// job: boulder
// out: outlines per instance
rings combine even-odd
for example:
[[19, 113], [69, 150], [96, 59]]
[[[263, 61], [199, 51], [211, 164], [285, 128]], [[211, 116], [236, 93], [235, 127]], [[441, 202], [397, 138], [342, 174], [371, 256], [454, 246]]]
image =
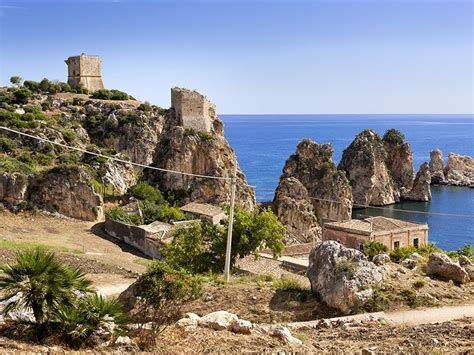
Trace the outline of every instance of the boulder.
[[401, 262], [401, 264], [402, 266], [409, 269], [414, 270], [417, 266], [417, 261], [409, 258], [405, 259]]
[[432, 253], [429, 257], [428, 262], [426, 268], [426, 273], [431, 276], [436, 276], [444, 279], [451, 280], [457, 283], [463, 284], [469, 282], [469, 276], [467, 272], [457, 263], [451, 260], [447, 255], [440, 253]]
[[[114, 187], [114, 192], [120, 195], [126, 194], [129, 188], [137, 183], [137, 179], [135, 171], [132, 165], [122, 163], [109, 159], [105, 164], [105, 175], [103, 178], [104, 184], [109, 184]], [[125, 157], [119, 157], [125, 160]]]
[[374, 264], [379, 265], [377, 266], [383, 265], [391, 261], [389, 255], [382, 253], [383, 254], [378, 254], [374, 256], [372, 260]]
[[463, 255], [461, 255], [458, 260], [459, 263], [469, 275], [470, 281], [474, 281], [474, 266], [470, 259], [467, 257]]
[[358, 250], [347, 248], [335, 241], [324, 241], [314, 247], [309, 256], [309, 265], [306, 274], [310, 281], [312, 291], [323, 301], [329, 306], [337, 309], [346, 314], [350, 313], [354, 309], [364, 304], [372, 295], [373, 291], [371, 286], [379, 284], [383, 281], [383, 271], [373, 263], [367, 260], [366, 256]]
[[410, 191], [406, 192], [402, 189], [401, 195], [402, 199], [406, 200], [421, 201], [428, 202], [426, 201], [431, 201], [431, 191], [430, 187], [431, 183], [431, 174], [429, 170], [429, 166], [426, 162], [421, 165], [413, 183], [413, 187]]
[[430, 151], [430, 157], [429, 168], [431, 176], [431, 183], [434, 184], [443, 184], [445, 180], [444, 171], [444, 164], [442, 151], [438, 149]]
[[274, 197], [273, 206], [279, 218], [288, 228], [288, 239], [300, 242], [310, 242], [321, 238], [321, 226], [323, 220], [343, 221], [351, 218], [352, 206], [352, 194], [350, 185], [344, 173], [338, 170], [332, 160], [333, 150], [331, 144], [319, 144], [309, 139], [304, 139], [297, 146], [296, 153], [290, 156], [286, 162]]
[[216, 330], [225, 330], [223, 329], [231, 330], [233, 325], [238, 319], [237, 315], [230, 313], [226, 311], [218, 311], [207, 314], [206, 316], [202, 317], [198, 320], [198, 325], [202, 327], [210, 328]]
[[6, 174], [8, 173], [0, 173], [0, 201], [4, 201], [12, 205], [17, 203], [25, 199], [28, 185], [28, 179], [25, 175], [18, 173]]
[[231, 326], [231, 330], [235, 333], [244, 334], [250, 334], [253, 327], [253, 324], [249, 321], [241, 319], [237, 319], [237, 320], [233, 322]]
[[90, 221], [96, 221], [101, 219], [103, 214], [103, 202], [102, 198], [91, 186], [92, 177], [83, 167], [77, 166], [66, 166], [54, 168], [40, 175], [30, 178], [30, 184], [29, 191], [31, 201], [41, 207], [52, 212], [56, 212], [69, 217]]
[[288, 328], [278, 324], [278, 325], [272, 327], [271, 332], [272, 335], [280, 339], [287, 344], [296, 345], [302, 345], [302, 341], [298, 339], [293, 336]]

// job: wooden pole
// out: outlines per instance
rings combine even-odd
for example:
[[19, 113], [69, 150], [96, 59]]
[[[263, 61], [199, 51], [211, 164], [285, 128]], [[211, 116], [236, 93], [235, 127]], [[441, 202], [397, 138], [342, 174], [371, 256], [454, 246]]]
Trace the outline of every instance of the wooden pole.
[[226, 256], [225, 263], [224, 276], [225, 282], [228, 282], [230, 278], [230, 267], [231, 255], [232, 235], [233, 225], [234, 213], [235, 203], [236, 181], [237, 165], [235, 165], [233, 173], [231, 179], [231, 187], [230, 208], [229, 213], [228, 230], [226, 250]]

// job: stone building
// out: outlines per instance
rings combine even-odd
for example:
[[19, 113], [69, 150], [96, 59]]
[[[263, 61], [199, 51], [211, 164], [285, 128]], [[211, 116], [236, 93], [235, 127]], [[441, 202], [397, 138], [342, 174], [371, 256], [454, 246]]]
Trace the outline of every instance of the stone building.
[[357, 249], [362, 249], [365, 242], [370, 240], [384, 244], [390, 250], [400, 247], [413, 246], [418, 247], [428, 243], [428, 224], [420, 224], [379, 216], [360, 219], [353, 219], [349, 221], [324, 223], [323, 227], [322, 240], [334, 240], [338, 241], [347, 247]]
[[184, 213], [187, 219], [197, 219], [214, 224], [219, 224], [221, 220], [225, 219], [225, 212], [219, 207], [213, 205], [192, 202], [180, 208]]
[[97, 56], [92, 56], [82, 53], [81, 55], [69, 57], [65, 62], [68, 66], [68, 84], [75, 88], [79, 88], [82, 86], [86, 88], [91, 92], [104, 88], [101, 76], [101, 59]]
[[191, 129], [198, 132], [211, 132], [213, 126], [213, 122], [216, 118], [216, 114], [215, 105], [208, 100], [205, 96], [194, 90], [185, 89], [184, 88], [175, 87], [171, 89], [171, 106], [175, 111], [176, 115], [180, 121], [180, 123], [184, 128]]

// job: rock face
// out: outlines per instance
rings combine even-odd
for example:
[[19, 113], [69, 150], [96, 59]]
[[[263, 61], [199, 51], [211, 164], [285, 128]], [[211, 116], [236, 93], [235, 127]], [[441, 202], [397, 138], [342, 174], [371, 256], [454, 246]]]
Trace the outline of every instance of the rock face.
[[[274, 208], [280, 220], [289, 227], [287, 241], [308, 242], [319, 239], [321, 235], [321, 225], [323, 220], [342, 221], [350, 219], [352, 210], [352, 197], [351, 188], [345, 174], [337, 169], [332, 161], [333, 149], [330, 144], [320, 144], [308, 139], [304, 139], [298, 145], [295, 153], [286, 161], [273, 202]], [[339, 203], [331, 202], [332, 201], [339, 201]]]
[[[231, 176], [235, 167], [237, 171], [236, 203], [243, 208], [252, 210], [255, 206], [255, 195], [253, 189], [247, 186], [245, 177], [238, 164], [235, 154], [224, 137], [223, 130], [223, 123], [216, 116], [211, 132], [198, 132], [184, 128], [176, 117], [170, 117], [156, 149], [156, 154], [153, 165], [160, 168], [171, 170], [210, 176]], [[171, 191], [177, 192], [185, 196], [185, 201], [193, 201], [214, 204], [219, 204], [230, 201], [230, 182], [225, 180], [202, 178], [152, 170], [148, 170], [145, 176], [150, 183], [158, 185], [162, 191]]]
[[431, 200], [431, 191], [430, 187], [431, 181], [431, 176], [428, 163], [424, 162], [421, 166], [414, 180], [412, 189], [408, 192], [401, 191], [401, 195], [404, 200], [423, 201], [427, 202]]
[[335, 241], [325, 241], [315, 246], [311, 252], [309, 259], [309, 266], [307, 272], [307, 276], [310, 281], [312, 291], [319, 297], [329, 306], [337, 309], [346, 314], [351, 312], [351, 310], [364, 304], [372, 295], [373, 291], [371, 286], [381, 283], [383, 280], [383, 272], [373, 263], [368, 261], [365, 255], [358, 250], [347, 248]]
[[444, 172], [444, 164], [442, 151], [438, 149], [437, 149], [430, 152], [430, 157], [429, 168], [431, 175], [431, 183], [434, 184], [441, 184], [443, 183], [445, 179]]
[[45, 174], [31, 178], [30, 183], [30, 198], [33, 203], [50, 211], [59, 213], [74, 218], [90, 221], [95, 221], [102, 218], [103, 210], [103, 201], [101, 196], [94, 191], [90, 184], [91, 177], [83, 167], [62, 167], [60, 168], [55, 168]]
[[25, 199], [27, 190], [28, 182], [28, 178], [24, 175], [16, 173], [10, 174], [4, 173], [0, 173], [0, 201], [4, 201], [12, 205], [17, 203]]
[[471, 187], [474, 186], [474, 159], [470, 156], [451, 153], [448, 154], [448, 162], [446, 166], [444, 164], [442, 151], [438, 149], [431, 151], [430, 156], [429, 170], [432, 176], [431, 183], [434, 184], [460, 186], [467, 186]]
[[350, 181], [355, 205], [364, 206], [372, 205], [381, 206], [395, 203], [405, 198], [424, 201], [432, 196], [427, 193], [429, 186], [428, 176], [424, 168], [416, 181], [414, 180], [413, 156], [410, 146], [404, 142], [403, 134], [391, 128], [384, 135], [383, 140], [374, 130], [365, 130], [359, 134], [347, 149], [343, 153], [339, 168], [345, 171]]
[[426, 268], [426, 273], [429, 275], [436, 276], [456, 282], [461, 284], [469, 282], [469, 276], [467, 272], [457, 263], [451, 260], [447, 255], [440, 253], [434, 253], [430, 255]]
[[385, 163], [387, 156], [382, 139], [378, 134], [371, 130], [365, 130], [359, 134], [351, 144], [343, 153], [339, 168], [345, 171], [349, 179], [352, 189], [354, 204], [365, 206], [370, 205], [383, 205], [392, 204], [398, 201], [399, 197], [388, 169]]
[[472, 157], [465, 155], [465, 156], [453, 153], [448, 154], [448, 162], [445, 171], [445, 180], [447, 185], [464, 186], [474, 186], [474, 160]]

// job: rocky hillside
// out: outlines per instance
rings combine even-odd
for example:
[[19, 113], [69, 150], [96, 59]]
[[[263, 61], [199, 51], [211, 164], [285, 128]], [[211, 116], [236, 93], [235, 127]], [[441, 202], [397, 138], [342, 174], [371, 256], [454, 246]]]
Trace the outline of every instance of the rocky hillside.
[[[43, 92], [39, 90], [19, 98], [9, 94], [13, 89], [1, 89], [0, 125], [60, 143], [145, 165], [151, 165], [172, 170], [215, 176], [230, 176], [236, 166], [238, 176], [237, 203], [245, 208], [252, 209], [255, 205], [254, 191], [247, 187], [245, 177], [238, 166], [236, 156], [223, 135], [223, 124], [215, 114], [212, 118], [212, 126], [209, 131], [203, 132], [188, 128], [172, 108], [166, 109], [133, 100], [113, 100], [95, 99], [85, 94]], [[121, 199], [133, 185], [142, 180], [152, 183], [179, 205], [190, 200], [218, 204], [228, 201], [230, 187], [226, 180], [195, 178], [141, 168], [72, 150], [35, 139], [0, 130], [0, 200], [13, 209], [29, 208], [34, 206], [71, 217], [88, 220], [95, 220], [101, 218], [105, 198]], [[15, 94], [23, 89], [16, 89]]]
[[338, 170], [332, 160], [333, 150], [331, 144], [319, 144], [309, 139], [305, 139], [298, 144], [295, 154], [291, 155], [286, 162], [278, 185], [273, 203], [275, 211], [280, 219], [288, 228], [287, 242], [310, 242], [321, 237], [322, 220], [346, 220], [351, 218], [352, 204], [352, 196], [351, 187], [344, 172]]
[[422, 165], [418, 174], [414, 177], [413, 156], [410, 146], [406, 143], [402, 134], [394, 129], [390, 129], [381, 137], [372, 130], [365, 130], [361, 132], [344, 152], [338, 168], [346, 172], [352, 187], [354, 204], [363, 206], [370, 205], [382, 206], [398, 202], [402, 199], [406, 199], [418, 201], [429, 201], [431, 197], [429, 186], [431, 179], [429, 169]]

